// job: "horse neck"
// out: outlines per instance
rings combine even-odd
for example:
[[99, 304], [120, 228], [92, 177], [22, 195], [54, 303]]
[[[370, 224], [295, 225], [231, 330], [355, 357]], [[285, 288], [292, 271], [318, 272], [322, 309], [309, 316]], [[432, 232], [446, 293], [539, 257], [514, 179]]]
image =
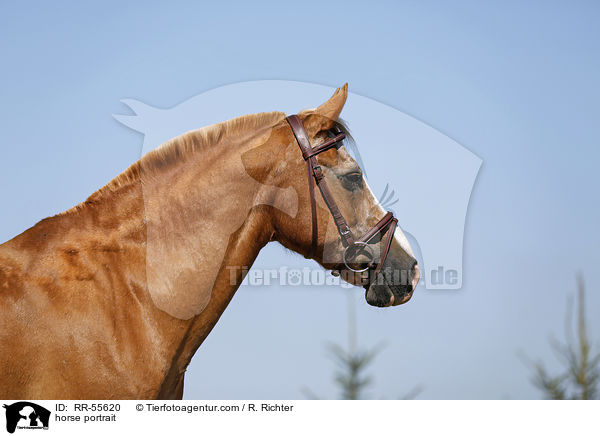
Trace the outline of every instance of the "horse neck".
[[284, 209], [289, 201], [290, 192], [257, 181], [267, 179], [275, 160], [276, 153], [261, 149], [258, 167], [247, 160], [257, 152], [252, 144], [265, 142], [265, 135], [257, 137], [237, 139], [243, 143], [226, 143], [220, 148], [196, 153], [185, 161], [157, 174], [142, 174], [142, 184], [146, 231], [145, 259], [146, 287], [153, 306], [169, 316], [164, 326], [168, 331], [175, 324], [178, 337], [170, 340], [173, 359], [172, 372], [165, 383], [171, 389], [199, 346], [217, 322], [243, 279], [243, 274], [252, 264], [263, 246], [270, 241], [273, 234], [268, 207], [274, 205]]
[[[143, 161], [137, 177], [116, 188], [102, 190], [87, 202], [63, 214], [43, 221], [2, 247], [8, 254], [34, 248], [49, 253], [42, 263], [34, 252], [22, 269], [33, 275], [48, 275], [48, 271], [57, 270], [67, 279], [54, 288], [66, 301], [90, 312], [90, 316], [81, 319], [105, 319], [108, 326], [119, 325], [117, 330], [107, 330], [107, 341], [115, 340], [112, 335], [126, 345], [135, 336], [135, 343], [121, 348], [123, 353], [144, 351], [147, 361], [157, 367], [161, 381], [161, 396], [170, 396], [179, 386], [182, 376], [194, 353], [219, 319], [262, 247], [269, 242], [273, 234], [268, 206], [277, 205], [291, 193], [257, 181], [254, 177], [266, 181], [276, 159], [274, 151], [261, 149], [260, 159], [253, 159], [252, 178], [249, 174], [245, 161], [252, 146], [245, 142], [196, 153], [157, 171], [145, 171]], [[90, 284], [85, 293], [80, 291], [81, 279]], [[114, 302], [107, 306], [95, 306], [95, 301], [104, 301]]]
[[[148, 290], [156, 306], [177, 319], [189, 319], [202, 313], [209, 303], [216, 290], [222, 286], [220, 280], [226, 277], [229, 286], [228, 274], [233, 266], [249, 266], [260, 250], [269, 240], [271, 231], [268, 218], [262, 209], [254, 207], [264, 195], [265, 187], [250, 176], [243, 162], [244, 144], [227, 143], [222, 146], [194, 153], [182, 162], [158, 173], [147, 173], [141, 170], [146, 230], [146, 269]], [[266, 163], [264, 172], [270, 171]]]

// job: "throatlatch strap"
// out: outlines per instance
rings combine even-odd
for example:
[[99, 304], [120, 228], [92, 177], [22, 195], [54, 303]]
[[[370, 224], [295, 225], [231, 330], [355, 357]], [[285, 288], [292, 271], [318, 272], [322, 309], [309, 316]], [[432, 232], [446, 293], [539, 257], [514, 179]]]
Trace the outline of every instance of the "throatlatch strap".
[[[310, 163], [307, 166], [309, 194], [311, 208], [312, 222], [312, 236], [311, 247], [308, 254], [304, 257], [308, 258], [312, 258], [315, 253], [318, 241], [318, 228], [316, 202], [314, 192], [313, 169]], [[311, 149], [309, 141], [300, 119], [297, 115], [290, 115], [286, 119], [290, 126], [303, 155], [309, 153]]]

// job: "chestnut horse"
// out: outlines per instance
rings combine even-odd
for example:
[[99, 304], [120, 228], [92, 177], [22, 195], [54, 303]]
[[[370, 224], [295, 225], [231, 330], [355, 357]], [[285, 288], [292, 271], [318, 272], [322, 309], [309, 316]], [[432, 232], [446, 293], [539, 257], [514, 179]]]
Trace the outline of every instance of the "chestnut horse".
[[[305, 256], [311, 247], [311, 206], [307, 186], [306, 165], [284, 113], [272, 112], [245, 116], [181, 135], [149, 153], [78, 206], [41, 222], [0, 246], [0, 397], [7, 399], [182, 399], [184, 374], [192, 356], [216, 324], [262, 247], [273, 240]], [[354, 233], [363, 234], [385, 214], [362, 177], [361, 170], [344, 146], [324, 151], [318, 158], [331, 192]], [[409, 299], [420, 276], [414, 256], [401, 230], [396, 229], [381, 282], [366, 286], [367, 303], [377, 306], [400, 305]], [[347, 97], [347, 84], [318, 108], [299, 112], [311, 144], [322, 144], [337, 121]], [[326, 268], [332, 263], [325, 256], [340, 256], [344, 249], [323, 199], [318, 195], [318, 246], [312, 258]], [[400, 271], [409, 273], [407, 283], [395, 283], [391, 275]], [[356, 273], [343, 277], [353, 283], [360, 283]]]

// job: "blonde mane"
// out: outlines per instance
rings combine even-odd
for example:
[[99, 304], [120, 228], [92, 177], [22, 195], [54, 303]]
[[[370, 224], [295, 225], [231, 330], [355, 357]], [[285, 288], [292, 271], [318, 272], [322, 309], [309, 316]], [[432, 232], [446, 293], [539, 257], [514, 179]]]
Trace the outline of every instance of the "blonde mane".
[[142, 169], [146, 172], [160, 170], [181, 161], [197, 151], [216, 146], [226, 137], [242, 135], [247, 132], [276, 124], [285, 117], [285, 113], [276, 111], [251, 114], [242, 116], [185, 133], [166, 142], [155, 149], [147, 153], [112, 180], [106, 185], [95, 192], [84, 202], [62, 213], [74, 211], [86, 205], [95, 203], [103, 196], [140, 180]]

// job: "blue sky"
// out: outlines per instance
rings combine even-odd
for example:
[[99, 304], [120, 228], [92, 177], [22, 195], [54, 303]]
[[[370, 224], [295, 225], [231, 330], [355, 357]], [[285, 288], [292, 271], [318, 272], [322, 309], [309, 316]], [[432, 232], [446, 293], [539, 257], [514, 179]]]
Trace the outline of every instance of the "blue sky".
[[[600, 92], [599, 7], [596, 2], [408, 2], [305, 2], [291, 10], [278, 1], [209, 5], [105, 2], [94, 7], [76, 3], [0, 4], [1, 53], [0, 90], [1, 164], [0, 187], [3, 203], [0, 238], [3, 242], [44, 218], [77, 204], [140, 157], [143, 137], [116, 122], [110, 114], [126, 112], [119, 100], [132, 97], [159, 107], [170, 107], [204, 91], [234, 82], [268, 79], [296, 80], [338, 87], [348, 81], [353, 92], [375, 99], [421, 120], [473, 151], [484, 160], [471, 199], [465, 232], [463, 290], [452, 292], [421, 291], [407, 306], [384, 311], [367, 306], [359, 289], [352, 294], [357, 312], [360, 345], [369, 346], [384, 340], [386, 347], [373, 366], [372, 397], [396, 398], [417, 384], [425, 386], [420, 398], [539, 398], [528, 381], [529, 372], [517, 356], [519, 349], [534, 357], [550, 358], [548, 335], [562, 336], [567, 297], [574, 294], [576, 271], [584, 272], [588, 289], [588, 315], [594, 333], [599, 331], [600, 281], [595, 274], [600, 260], [598, 186]], [[302, 398], [301, 387], [308, 386], [323, 397], [336, 397], [332, 366], [322, 346], [328, 341], [345, 341], [347, 292], [315, 289], [280, 289], [270, 288], [240, 291], [192, 363], [186, 386], [186, 398]]]

